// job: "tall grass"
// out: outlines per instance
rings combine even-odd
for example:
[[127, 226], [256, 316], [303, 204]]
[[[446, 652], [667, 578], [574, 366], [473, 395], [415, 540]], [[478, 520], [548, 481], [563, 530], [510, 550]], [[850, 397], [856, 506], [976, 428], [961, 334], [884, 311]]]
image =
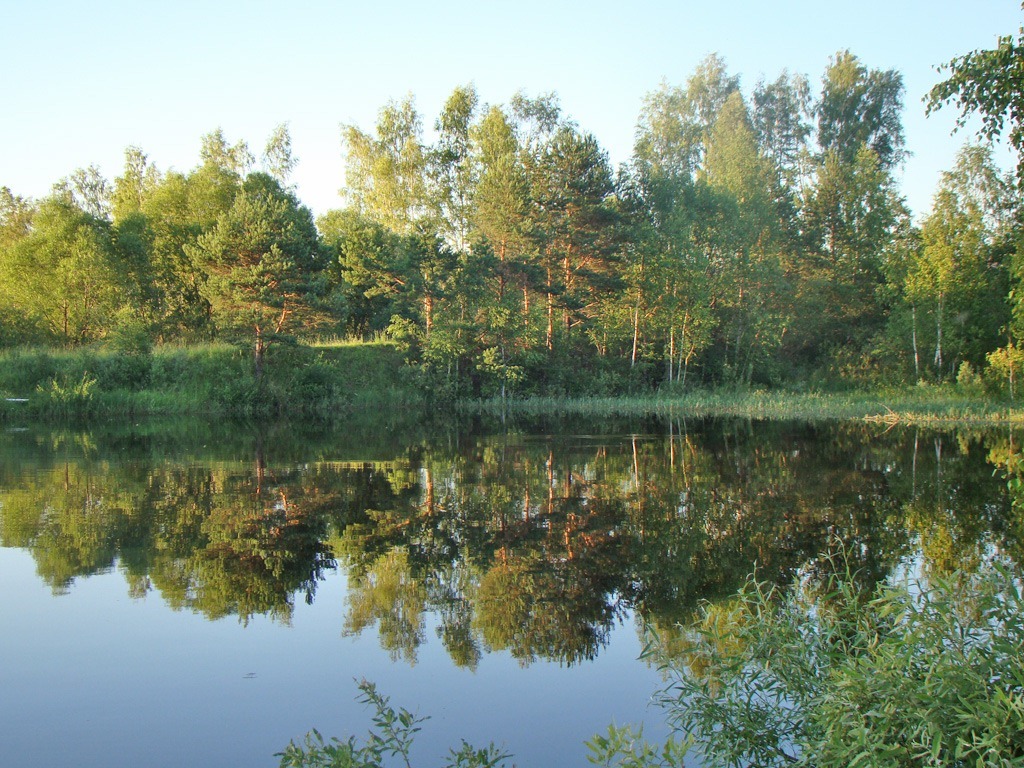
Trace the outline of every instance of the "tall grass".
[[949, 386], [838, 393], [746, 390], [695, 390], [684, 393], [664, 392], [616, 397], [568, 398], [558, 397], [534, 397], [503, 402], [498, 398], [461, 403], [460, 409], [468, 413], [497, 416], [503, 413], [530, 417], [560, 415], [591, 417], [610, 416], [684, 415], [693, 416], [737, 416], [756, 419], [810, 421], [859, 419], [895, 424], [985, 423], [1012, 424], [1024, 423], [1024, 409], [1008, 401], [993, 398]]
[[[225, 344], [156, 347], [149, 354], [127, 354], [103, 348], [86, 348], [67, 351], [31, 348], [0, 351], [0, 396], [4, 401], [0, 415], [27, 411], [37, 416], [217, 414], [251, 416], [299, 414], [323, 418], [342, 416], [356, 409], [407, 409], [420, 407], [421, 399], [399, 353], [393, 346], [381, 343], [332, 345], [320, 347], [279, 346], [269, 354], [264, 379], [256, 380], [249, 350]], [[6, 403], [7, 398], [28, 398], [26, 405]]]

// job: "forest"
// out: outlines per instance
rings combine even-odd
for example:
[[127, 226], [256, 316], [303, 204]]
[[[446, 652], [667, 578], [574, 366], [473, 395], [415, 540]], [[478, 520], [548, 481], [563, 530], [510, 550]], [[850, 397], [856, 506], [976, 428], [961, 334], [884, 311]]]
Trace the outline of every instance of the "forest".
[[[286, 123], [272, 132], [258, 161], [245, 142], [233, 143], [218, 129], [202, 137], [198, 165], [186, 172], [158, 169], [140, 147], [127, 147], [122, 172], [110, 182], [94, 165], [73, 171], [40, 200], [0, 187], [0, 349], [30, 346], [66, 349], [100, 347], [140, 356], [159, 346], [228, 341], [250, 351], [257, 381], [274, 359], [273, 347], [331, 339], [391, 341], [433, 391], [456, 397], [604, 394], [699, 387], [855, 387], [954, 381], [1013, 394], [1022, 367], [1024, 222], [1016, 174], [1000, 170], [987, 140], [1001, 135], [1008, 114], [1010, 144], [1022, 143], [1013, 78], [996, 70], [1020, 65], [1020, 41], [1002, 37], [999, 50], [975, 52], [951, 61], [926, 103], [930, 111], [952, 102], [964, 116], [979, 110], [985, 120], [978, 143], [966, 143], [934, 193], [931, 213], [915, 222], [896, 181], [906, 150], [902, 122], [905, 94], [900, 72], [868, 68], [853, 52], [839, 51], [829, 60], [817, 88], [808, 77], [786, 71], [745, 91], [720, 56], [710, 55], [681, 86], [664, 83], [644, 98], [631, 159], [614, 169], [598, 139], [562, 111], [557, 94], [514, 94], [505, 105], [483, 104], [472, 85], [455, 88], [428, 130], [412, 96], [382, 106], [375, 126], [341, 126], [346, 163], [342, 206], [315, 219], [288, 180], [296, 164]], [[1010, 55], [1006, 65], [984, 59], [1005, 47]], [[1001, 91], [1010, 101], [985, 102]]]

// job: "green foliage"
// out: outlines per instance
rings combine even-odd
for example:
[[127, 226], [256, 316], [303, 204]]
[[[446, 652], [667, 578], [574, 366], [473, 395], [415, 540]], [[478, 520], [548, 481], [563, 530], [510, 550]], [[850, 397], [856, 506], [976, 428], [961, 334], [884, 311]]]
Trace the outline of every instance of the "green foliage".
[[832, 59], [823, 79], [823, 92], [817, 108], [819, 143], [823, 150], [838, 155], [844, 163], [852, 163], [863, 148], [869, 148], [877, 157], [881, 166], [887, 170], [899, 164], [904, 155], [904, 139], [901, 115], [904, 90], [901, 74], [894, 70], [869, 70], [848, 49], [837, 53]]
[[590, 763], [605, 768], [683, 768], [684, 759], [690, 748], [689, 742], [670, 738], [659, 748], [652, 745], [644, 739], [642, 729], [610, 725], [606, 735], [597, 734], [586, 743], [588, 750], [587, 758]]
[[43, 201], [33, 217], [31, 231], [12, 245], [0, 260], [0, 287], [6, 304], [55, 342], [69, 347], [101, 338], [109, 327], [111, 316], [118, 306], [125, 283], [124, 273], [112, 248], [108, 223], [82, 210], [70, 196], [57, 195]]
[[982, 375], [966, 360], [959, 367], [957, 373], [956, 382], [959, 389], [967, 393], [978, 394], [982, 394], [984, 390], [984, 383]]
[[1024, 27], [1015, 37], [1011, 35], [1000, 36], [994, 49], [980, 49], [955, 58], [941, 67], [949, 73], [949, 77], [932, 88], [927, 97], [928, 113], [951, 103], [960, 111], [956, 127], [963, 127], [971, 115], [979, 113], [983, 121], [979, 134], [989, 140], [1001, 136], [1007, 128], [1009, 142], [1019, 153], [1018, 176], [1024, 182], [1024, 93], [1020, 86], [1024, 73]]
[[[316, 729], [307, 734], [302, 745], [290, 742], [283, 752], [277, 754], [281, 768], [384, 768], [392, 758], [395, 764], [412, 768], [412, 749], [415, 736], [429, 717], [415, 715], [403, 708], [396, 710], [391, 706], [389, 698], [379, 693], [374, 683], [363, 680], [358, 685], [361, 695], [358, 701], [373, 708], [372, 721], [374, 725], [363, 742], [353, 736], [345, 741], [334, 738], [327, 742]], [[480, 750], [463, 741], [458, 749], [452, 749], [442, 765], [446, 768], [498, 768], [505, 765], [509, 756], [492, 744]]]
[[1005, 387], [1011, 399], [1015, 397], [1024, 373], [1024, 351], [1012, 343], [989, 353], [987, 357], [987, 372], [997, 383], [1000, 388]]
[[327, 290], [320, 274], [325, 264], [319, 253], [319, 242], [311, 213], [272, 176], [255, 172], [246, 179], [231, 206], [188, 252], [208, 271], [202, 291], [213, 310], [214, 323], [230, 337], [246, 339], [254, 348], [254, 372], [257, 379], [262, 376], [265, 351], [273, 341], [299, 327], [310, 330], [330, 321], [321, 302]]
[[110, 347], [116, 351], [129, 355], [147, 355], [151, 353], [153, 346], [153, 340], [150, 327], [146, 321], [139, 317], [137, 313], [128, 307], [121, 309], [116, 316], [116, 322], [106, 340]]
[[94, 382], [89, 408], [91, 412], [174, 413], [215, 413], [241, 415], [303, 414], [337, 418], [363, 408], [417, 409], [423, 402], [411, 372], [394, 343], [363, 343], [313, 348], [304, 345], [280, 346], [273, 351], [274, 365], [261, 385], [254, 376], [248, 353], [226, 344], [156, 346], [149, 354], [115, 351], [106, 346], [64, 351], [41, 349], [18, 349], [0, 352], [0, 393], [39, 401], [39, 412], [57, 416], [58, 411], [41, 404], [48, 401], [55, 380], [61, 392], [86, 377]]
[[671, 682], [660, 698], [674, 729], [695, 739], [706, 766], [914, 766], [1000, 766], [1024, 764], [1024, 600], [1020, 578], [996, 563], [975, 574], [956, 574], [946, 579], [879, 587], [873, 595], [862, 595], [858, 576], [843, 559], [832, 559], [822, 580], [809, 573], [789, 593], [753, 580], [733, 600], [705, 607], [698, 621], [686, 631], [682, 650], [660, 661]]
[[54, 378], [45, 387], [41, 385], [36, 390], [37, 398], [30, 401], [33, 409], [42, 413], [63, 416], [83, 416], [89, 414], [94, 402], [94, 392], [97, 380], [83, 372], [81, 379], [76, 381]]

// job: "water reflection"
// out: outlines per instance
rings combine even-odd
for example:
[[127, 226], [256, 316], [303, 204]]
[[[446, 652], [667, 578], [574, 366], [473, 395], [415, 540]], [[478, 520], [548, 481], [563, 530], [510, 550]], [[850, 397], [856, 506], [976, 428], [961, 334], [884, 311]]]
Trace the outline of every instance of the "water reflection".
[[866, 588], [912, 557], [939, 572], [972, 567], [997, 551], [1020, 562], [1024, 537], [1024, 460], [1014, 435], [883, 430], [873, 426], [671, 422], [606, 426], [601, 435], [574, 426], [495, 433], [467, 428], [400, 436], [360, 431], [325, 435], [283, 424], [273, 431], [238, 430], [218, 439], [202, 428], [121, 432], [7, 432], [0, 442], [0, 545], [30, 550], [40, 576], [56, 593], [72, 589], [76, 579], [117, 568], [134, 598], [156, 593], [172, 607], [211, 617], [267, 615], [287, 624], [295, 599], [313, 601], [324, 574], [341, 565], [350, 582], [343, 623], [346, 634], [374, 629], [391, 657], [413, 662], [432, 628], [455, 664], [473, 669], [485, 653], [504, 650], [525, 665], [537, 659], [574, 663], [598, 655], [616, 623], [635, 610], [648, 624], [664, 629], [687, 620], [698, 601], [730, 595], [756, 564], [760, 576], [784, 583], [805, 563], [842, 542]]

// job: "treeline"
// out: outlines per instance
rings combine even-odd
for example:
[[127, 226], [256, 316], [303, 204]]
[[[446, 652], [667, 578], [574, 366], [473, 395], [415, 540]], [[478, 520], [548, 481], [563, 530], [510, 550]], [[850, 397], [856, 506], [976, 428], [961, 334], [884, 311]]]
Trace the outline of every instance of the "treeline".
[[896, 175], [906, 154], [902, 121], [904, 89], [899, 72], [871, 69], [845, 50], [831, 58], [816, 92], [806, 77], [785, 72], [745, 93], [720, 57], [710, 55], [681, 87], [665, 84], [645, 97], [631, 159], [615, 170], [598, 140], [563, 113], [555, 95], [516, 95], [505, 105], [482, 104], [472, 86], [454, 89], [428, 137], [412, 98], [385, 104], [373, 129], [342, 126], [347, 155], [345, 207], [315, 219], [288, 184], [295, 162], [286, 125], [270, 136], [259, 169], [245, 143], [231, 145], [219, 130], [204, 137], [198, 166], [187, 173], [159, 171], [138, 148], [128, 148], [124, 170], [111, 184], [93, 167], [74, 172], [42, 200], [27, 200], [3, 187], [0, 211], [0, 345], [46, 344], [71, 346], [101, 342], [142, 353], [154, 343], [229, 338], [251, 345], [258, 378], [268, 346], [284, 337], [391, 337], [436, 391], [456, 395], [611, 392], [661, 386], [886, 383], [944, 380], [1014, 382], [1021, 366], [1021, 205], [1013, 180], [998, 170], [986, 146], [966, 146], [940, 182], [931, 214], [916, 226], [898, 190]]

